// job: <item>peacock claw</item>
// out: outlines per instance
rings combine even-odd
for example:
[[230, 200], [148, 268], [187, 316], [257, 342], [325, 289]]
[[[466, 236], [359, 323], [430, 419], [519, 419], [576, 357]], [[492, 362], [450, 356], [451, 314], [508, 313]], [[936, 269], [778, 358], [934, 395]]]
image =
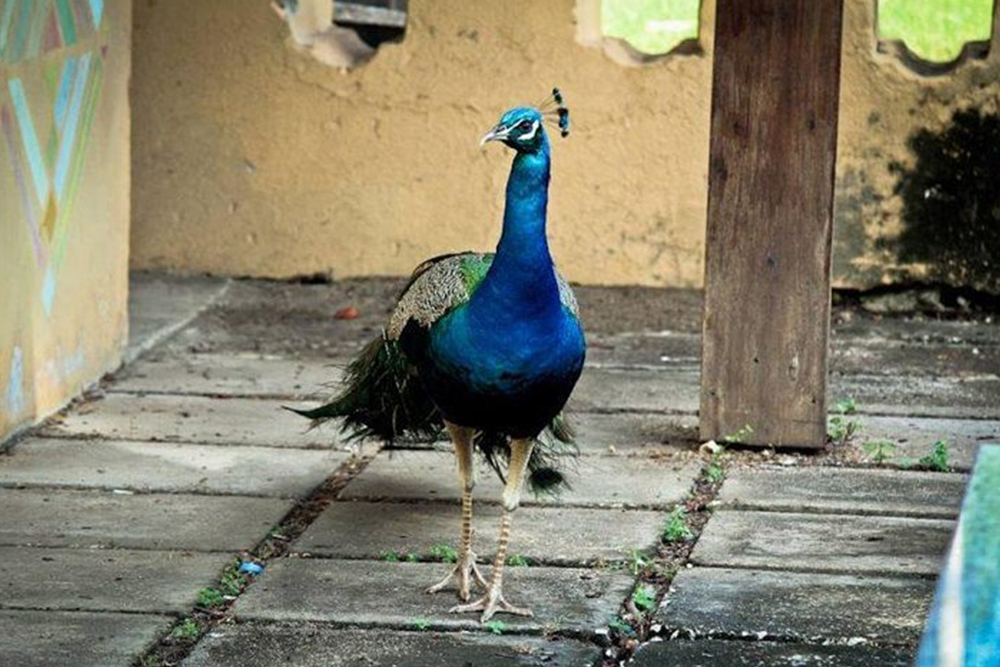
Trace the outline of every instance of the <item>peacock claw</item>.
[[470, 599], [470, 578], [481, 589], [485, 590], [488, 586], [478, 567], [475, 555], [470, 549], [464, 556], [460, 556], [458, 561], [450, 573], [438, 583], [426, 589], [426, 593], [433, 594], [441, 591], [449, 587], [456, 580], [458, 584], [458, 597], [464, 602]]
[[481, 623], [486, 623], [497, 613], [507, 613], [520, 616], [532, 616], [533, 612], [529, 608], [513, 606], [505, 600], [499, 586], [490, 586], [482, 597], [470, 603], [453, 606], [448, 613], [465, 613], [483, 611], [480, 619]]

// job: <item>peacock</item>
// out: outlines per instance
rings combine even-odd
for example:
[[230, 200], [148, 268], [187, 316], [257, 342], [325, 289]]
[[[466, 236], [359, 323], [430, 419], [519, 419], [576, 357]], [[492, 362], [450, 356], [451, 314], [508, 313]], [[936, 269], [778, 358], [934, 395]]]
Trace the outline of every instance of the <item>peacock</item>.
[[[564, 137], [569, 132], [569, 113], [557, 88], [543, 106], [511, 108], [480, 142], [501, 142], [516, 151], [507, 184], [502, 233], [495, 253], [462, 252], [435, 257], [421, 264], [403, 289], [383, 331], [348, 366], [342, 389], [326, 406], [296, 412], [316, 422], [342, 418], [342, 429], [356, 437], [379, 437], [390, 445], [400, 437], [433, 438], [446, 429], [455, 448], [462, 500], [460, 546], [456, 564], [444, 579], [426, 589], [433, 594], [454, 585], [462, 603], [449, 609], [453, 613], [480, 612], [483, 623], [499, 612], [531, 616], [531, 610], [508, 603], [501, 588], [512, 519], [526, 481], [536, 492], [557, 490], [566, 480], [558, 468], [559, 456], [573, 450], [573, 432], [561, 413], [582, 371], [587, 348], [576, 301], [568, 283], [556, 272], [545, 235], [551, 155], [545, 121], [553, 121]], [[504, 481], [503, 511], [496, 553], [488, 581], [480, 571], [471, 547], [475, 449], [483, 456]], [[483, 590], [481, 597], [470, 602], [472, 584]]]

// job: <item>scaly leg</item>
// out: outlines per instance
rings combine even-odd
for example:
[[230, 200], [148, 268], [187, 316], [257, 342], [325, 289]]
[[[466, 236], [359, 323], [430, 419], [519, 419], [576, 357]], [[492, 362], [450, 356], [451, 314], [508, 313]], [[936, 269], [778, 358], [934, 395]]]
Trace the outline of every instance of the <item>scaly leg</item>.
[[490, 581], [485, 593], [481, 598], [470, 603], [456, 606], [449, 610], [453, 613], [475, 612], [482, 611], [481, 622], [486, 623], [495, 613], [502, 612], [531, 617], [532, 613], [528, 608], [515, 607], [506, 601], [502, 592], [503, 571], [507, 552], [512, 514], [519, 505], [521, 491], [528, 463], [534, 444], [532, 439], [511, 441], [511, 456], [506, 487], [503, 496], [504, 510], [496, 554], [492, 568]]
[[446, 422], [446, 426], [455, 445], [459, 476], [462, 487], [462, 513], [461, 540], [459, 556], [455, 567], [443, 580], [427, 589], [426, 593], [436, 593], [450, 586], [453, 581], [457, 581], [459, 598], [466, 602], [470, 596], [470, 577], [481, 588], [485, 589], [487, 584], [476, 563], [476, 556], [471, 549], [472, 527], [472, 491], [475, 484], [475, 472], [473, 462], [473, 440], [474, 430], [462, 427]]

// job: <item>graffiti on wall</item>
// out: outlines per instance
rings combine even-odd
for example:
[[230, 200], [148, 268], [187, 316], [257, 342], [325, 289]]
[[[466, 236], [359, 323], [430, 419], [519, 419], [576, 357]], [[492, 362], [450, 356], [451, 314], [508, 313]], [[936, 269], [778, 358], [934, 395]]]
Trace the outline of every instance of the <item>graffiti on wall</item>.
[[32, 252], [43, 277], [40, 298], [46, 314], [50, 314], [56, 297], [58, 271], [66, 251], [68, 224], [86, 152], [94, 115], [100, 95], [107, 40], [101, 28], [104, 20], [104, 0], [0, 0], [0, 125], [8, 159], [13, 171], [16, 198], [29, 231]]

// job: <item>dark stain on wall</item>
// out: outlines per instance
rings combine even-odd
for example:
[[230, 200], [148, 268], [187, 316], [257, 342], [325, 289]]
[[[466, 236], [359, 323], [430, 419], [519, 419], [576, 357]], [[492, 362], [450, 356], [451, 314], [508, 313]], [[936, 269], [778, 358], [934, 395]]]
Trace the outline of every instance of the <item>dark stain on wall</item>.
[[954, 112], [950, 121], [940, 130], [921, 129], [908, 138], [908, 146], [916, 158], [912, 165], [894, 163], [889, 166], [898, 179], [894, 191], [902, 200], [902, 231], [898, 238], [889, 242], [902, 262], [927, 262], [932, 268], [933, 278], [955, 285], [969, 285], [993, 292], [1000, 292], [1000, 113], [989, 113], [973, 108]]

